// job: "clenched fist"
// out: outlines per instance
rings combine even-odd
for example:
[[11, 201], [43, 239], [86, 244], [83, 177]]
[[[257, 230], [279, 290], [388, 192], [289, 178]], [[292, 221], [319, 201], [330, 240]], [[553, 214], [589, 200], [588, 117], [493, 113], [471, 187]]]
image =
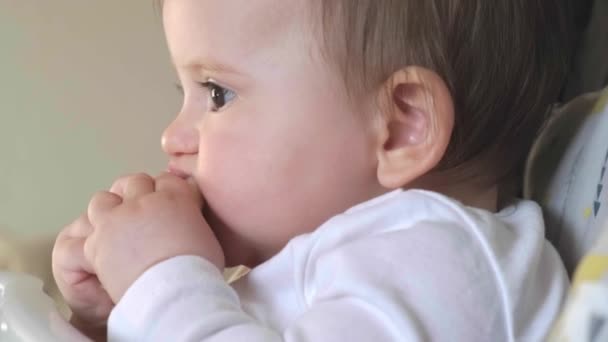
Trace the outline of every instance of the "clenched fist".
[[143, 174], [124, 177], [116, 181], [109, 191], [100, 192], [93, 196], [86, 212], [59, 234], [53, 252], [53, 272], [61, 292], [73, 312], [72, 323], [92, 337], [104, 328], [111, 310], [137, 278], [149, 268], [158, 263], [176, 256], [195, 255], [206, 259], [222, 270], [224, 266], [223, 251], [201, 213], [203, 199], [196, 185], [169, 173], [165, 173], [156, 178]]

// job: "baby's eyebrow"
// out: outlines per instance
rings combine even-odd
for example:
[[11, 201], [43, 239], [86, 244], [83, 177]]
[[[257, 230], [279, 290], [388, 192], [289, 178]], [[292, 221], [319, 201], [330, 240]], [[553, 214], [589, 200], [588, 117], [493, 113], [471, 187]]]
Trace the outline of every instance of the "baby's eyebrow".
[[[235, 68], [227, 64], [207, 59], [200, 59], [196, 58], [198, 59], [194, 59], [190, 62], [185, 63], [182, 67], [189, 70], [196, 71], [204, 71], [216, 74], [228, 74], [241, 75], [242, 73]], [[177, 67], [174, 62], [174, 67], [178, 68]]]

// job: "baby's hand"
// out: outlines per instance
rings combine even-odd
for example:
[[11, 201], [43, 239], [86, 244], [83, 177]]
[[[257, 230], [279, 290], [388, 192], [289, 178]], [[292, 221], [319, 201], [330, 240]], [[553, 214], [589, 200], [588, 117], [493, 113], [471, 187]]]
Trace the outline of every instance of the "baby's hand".
[[82, 332], [94, 340], [104, 340], [106, 333], [106, 322], [114, 304], [100, 283], [92, 267], [84, 255], [84, 247], [86, 239], [93, 231], [87, 212], [70, 225], [64, 228], [57, 238], [53, 249], [52, 262], [53, 275], [60, 291], [72, 312], [71, 323]]
[[203, 199], [196, 186], [176, 176], [166, 173], [154, 179], [147, 175], [141, 174], [120, 179], [114, 184], [109, 192], [100, 192], [92, 200], [89, 206], [88, 215], [93, 228], [84, 245], [84, 254], [113, 302], [117, 303], [134, 281], [151, 266], [173, 257], [183, 255], [194, 255], [203, 257], [222, 270], [224, 266], [224, 254], [216, 238], [201, 214]]

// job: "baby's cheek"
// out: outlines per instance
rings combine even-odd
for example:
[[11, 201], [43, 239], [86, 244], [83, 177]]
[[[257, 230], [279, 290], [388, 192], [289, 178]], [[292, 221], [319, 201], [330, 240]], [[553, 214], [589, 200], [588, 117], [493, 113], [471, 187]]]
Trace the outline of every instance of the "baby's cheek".
[[233, 142], [214, 144], [209, 142], [205, 148], [201, 148], [195, 177], [208, 204], [219, 213], [230, 213], [244, 215], [256, 199], [252, 198], [256, 192], [255, 186], [259, 183], [256, 161], [251, 159], [245, 147], [240, 148]]

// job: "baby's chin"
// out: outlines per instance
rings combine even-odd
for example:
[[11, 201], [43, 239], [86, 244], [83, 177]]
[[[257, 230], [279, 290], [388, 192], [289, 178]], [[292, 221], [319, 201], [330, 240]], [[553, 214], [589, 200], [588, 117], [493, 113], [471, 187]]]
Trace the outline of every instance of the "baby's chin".
[[243, 265], [252, 268], [263, 262], [256, 257], [252, 247], [242, 241], [233, 230], [221, 221], [210, 208], [207, 207], [202, 209], [203, 215], [217, 239], [224, 253], [225, 259], [225, 266], [228, 267], [242, 266]]
[[225, 240], [221, 238], [217, 238], [224, 252], [225, 260], [225, 266], [228, 267], [246, 266], [250, 268], [254, 268], [263, 262], [260, 258], [256, 257], [255, 253], [252, 252], [252, 250], [240, 244], [230, 240]]

